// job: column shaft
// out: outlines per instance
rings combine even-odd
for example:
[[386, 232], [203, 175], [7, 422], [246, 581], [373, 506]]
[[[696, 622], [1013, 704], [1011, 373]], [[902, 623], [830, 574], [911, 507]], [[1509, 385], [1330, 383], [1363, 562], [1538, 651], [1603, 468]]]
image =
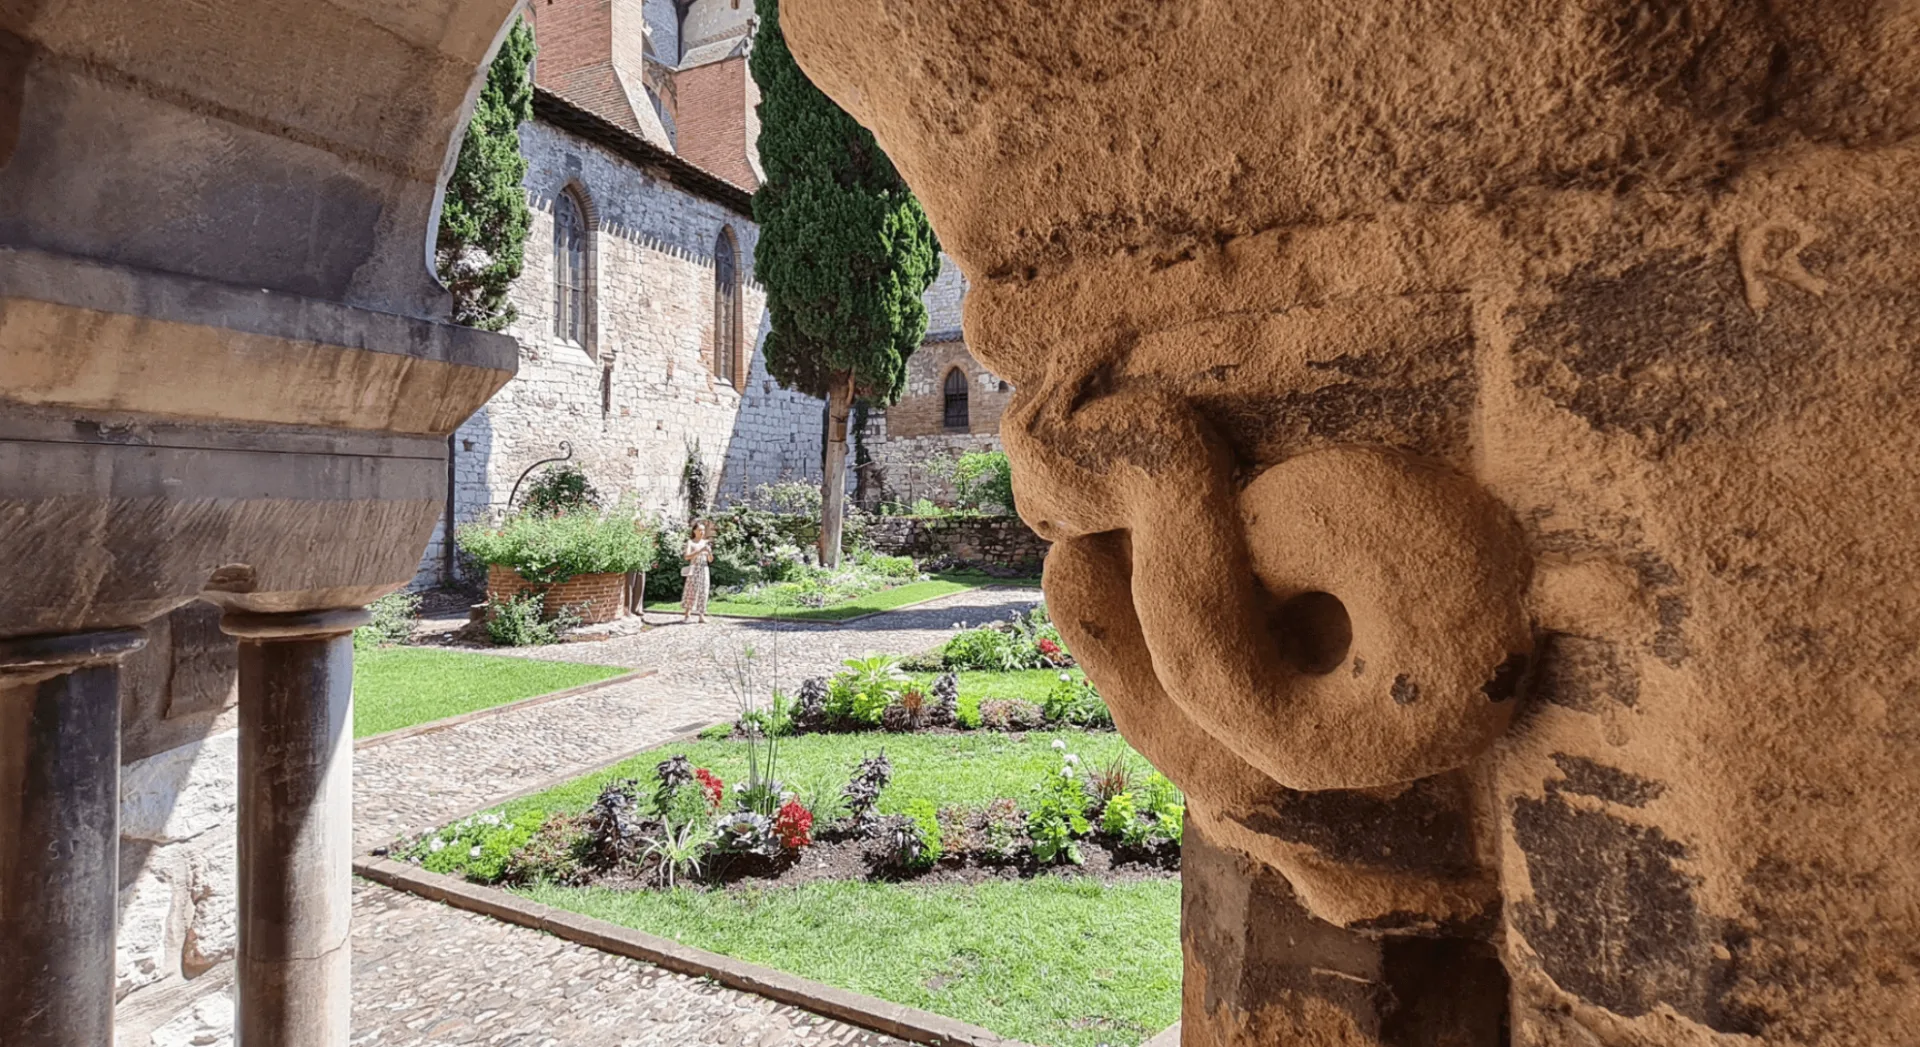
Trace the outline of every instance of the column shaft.
[[112, 1047], [115, 996], [120, 710], [118, 657], [145, 642], [140, 631], [124, 631], [0, 641], [0, 1042], [12, 1047]]
[[349, 1037], [349, 926], [351, 895], [351, 628], [366, 618], [360, 611], [294, 615], [239, 615], [229, 612], [222, 628], [243, 638], [239, 648], [239, 908], [237, 1040], [241, 1047], [344, 1047]]

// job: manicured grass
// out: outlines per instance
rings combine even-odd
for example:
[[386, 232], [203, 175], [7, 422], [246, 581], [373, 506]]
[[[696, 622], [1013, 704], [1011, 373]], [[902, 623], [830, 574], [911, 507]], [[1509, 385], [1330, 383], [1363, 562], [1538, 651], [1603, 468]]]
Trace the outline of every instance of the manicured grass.
[[391, 647], [356, 652], [354, 668], [354, 736], [361, 738], [601, 680], [630, 671], [622, 667], [537, 660], [425, 648]]
[[[1061, 759], [1050, 743], [1058, 737], [1086, 764], [1100, 765], [1120, 754], [1129, 754], [1142, 775], [1149, 769], [1117, 733], [1068, 730], [1036, 730], [1019, 735], [982, 731], [953, 734], [889, 734], [878, 732], [802, 735], [783, 739], [775, 777], [797, 788], [830, 778], [835, 788], [846, 781], [861, 758], [884, 749], [894, 769], [894, 777], [880, 797], [879, 810], [894, 814], [915, 798], [925, 798], [937, 804], [983, 804], [997, 797], [1025, 798], [1033, 786], [1057, 772]], [[651, 781], [656, 765], [671, 755], [686, 754], [694, 765], [709, 768], [730, 785], [746, 772], [745, 742], [705, 740], [658, 747], [596, 772], [505, 805], [501, 811], [511, 817], [529, 809], [574, 813], [583, 812], [608, 782], [623, 778]]]
[[1180, 884], [1173, 880], [1104, 884], [1088, 878], [1051, 878], [942, 887], [835, 881], [766, 891], [705, 891], [681, 888], [670, 893], [538, 886], [521, 892], [538, 901], [869, 995], [951, 1016], [1042, 1047], [1134, 1047], [1179, 1018], [1181, 969], [1179, 930]]
[[[719, 616], [821, 621], [839, 621], [919, 603], [990, 584], [1038, 585], [1035, 579], [996, 579], [985, 575], [953, 573], [938, 575], [927, 581], [915, 581], [818, 608], [781, 606], [759, 602], [741, 596], [710, 599], [708, 613]], [[681, 613], [680, 601], [657, 601], [646, 604], [646, 610], [666, 613]]]
[[[978, 705], [985, 699], [1005, 699], [1024, 700], [1040, 706], [1048, 693], [1059, 681], [1062, 670], [1041, 669], [1006, 672], [964, 671], [956, 674], [959, 687], [958, 708], [963, 723], [978, 724]], [[929, 688], [937, 673], [914, 673], [915, 680]], [[1077, 669], [1068, 671], [1076, 680], [1082, 677]]]

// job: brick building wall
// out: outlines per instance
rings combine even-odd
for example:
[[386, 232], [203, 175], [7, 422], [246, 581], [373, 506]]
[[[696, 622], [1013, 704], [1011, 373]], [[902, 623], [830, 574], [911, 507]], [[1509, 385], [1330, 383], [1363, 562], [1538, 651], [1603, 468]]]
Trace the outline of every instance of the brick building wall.
[[[520, 131], [533, 217], [523, 274], [509, 292], [519, 316], [506, 331], [520, 342], [520, 373], [455, 434], [455, 519], [463, 524], [503, 510], [516, 478], [533, 462], [560, 454], [560, 441], [572, 443], [573, 460], [609, 500], [631, 495], [640, 511], [679, 518], [687, 512], [680, 478], [690, 445], [696, 443], [718, 500], [738, 498], [760, 483], [819, 479], [822, 401], [780, 389], [767, 373], [761, 349], [767, 327], [764, 290], [750, 280], [758, 227], [727, 206], [691, 193], [589, 140], [535, 120]], [[553, 328], [553, 210], [556, 197], [571, 186], [586, 203], [590, 221], [591, 345], [575, 345], [556, 337]], [[730, 229], [737, 246], [744, 348], [751, 353], [742, 386], [714, 373], [714, 249], [722, 228]], [[416, 586], [439, 582], [444, 536], [437, 531], [423, 559]]]
[[676, 149], [682, 157], [744, 188], [755, 189], [761, 180], [751, 161], [759, 129], [753, 111], [759, 100], [758, 89], [750, 76], [744, 50], [723, 58], [678, 70], [674, 75], [675, 118], [677, 130]]

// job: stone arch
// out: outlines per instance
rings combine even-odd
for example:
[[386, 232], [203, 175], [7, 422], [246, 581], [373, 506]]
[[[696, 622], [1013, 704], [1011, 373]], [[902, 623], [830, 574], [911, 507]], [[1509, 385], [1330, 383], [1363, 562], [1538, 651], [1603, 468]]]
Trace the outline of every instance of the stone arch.
[[942, 426], [949, 431], [967, 431], [970, 427], [970, 390], [969, 376], [964, 368], [956, 364], [947, 371], [942, 381]]
[[594, 198], [582, 181], [572, 177], [552, 197], [553, 235], [547, 248], [552, 252], [553, 277], [551, 282], [552, 332], [556, 337], [579, 346], [591, 358], [598, 359], [598, 236], [600, 221]]
[[748, 371], [743, 322], [744, 288], [741, 277], [738, 242], [730, 226], [723, 226], [716, 236], [714, 251], [714, 326], [712, 366], [715, 374], [739, 390], [744, 391]]

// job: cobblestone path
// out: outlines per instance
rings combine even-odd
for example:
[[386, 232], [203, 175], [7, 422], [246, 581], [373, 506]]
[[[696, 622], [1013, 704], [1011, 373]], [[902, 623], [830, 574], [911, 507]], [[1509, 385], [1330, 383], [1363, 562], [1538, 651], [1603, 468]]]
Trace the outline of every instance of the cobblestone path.
[[[786, 686], [867, 653], [907, 653], [933, 647], [953, 632], [956, 623], [976, 624], [1028, 608], [1040, 599], [1038, 589], [976, 589], [923, 605], [841, 625], [712, 619], [704, 626], [674, 624], [605, 640], [514, 652], [526, 657], [619, 665], [656, 671], [640, 680], [364, 749], [354, 754], [355, 844], [362, 852], [485, 805], [557, 783], [675, 735], [732, 716], [736, 700], [729, 682], [731, 657], [745, 644], [778, 659], [778, 681]], [[899, 1041], [740, 992], [360, 881], [354, 888], [354, 1047], [898, 1047]]]

